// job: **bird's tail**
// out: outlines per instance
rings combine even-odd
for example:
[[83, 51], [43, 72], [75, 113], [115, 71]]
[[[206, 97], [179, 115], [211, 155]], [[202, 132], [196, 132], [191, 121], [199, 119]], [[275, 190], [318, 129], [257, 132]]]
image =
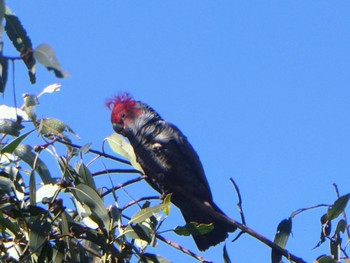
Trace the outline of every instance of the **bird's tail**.
[[[215, 228], [211, 231], [202, 235], [193, 235], [194, 240], [199, 250], [203, 251], [208, 249], [209, 247], [214, 246], [223, 241], [228, 237], [228, 232], [234, 232], [236, 229], [236, 227], [222, 221], [212, 216], [204, 211], [200, 209], [195, 206], [194, 205], [190, 211], [186, 209], [180, 209], [183, 215], [186, 223], [195, 222], [201, 224], [208, 224], [212, 223]], [[226, 215], [222, 211], [217, 205], [212, 202], [209, 207], [213, 209], [217, 212]]]

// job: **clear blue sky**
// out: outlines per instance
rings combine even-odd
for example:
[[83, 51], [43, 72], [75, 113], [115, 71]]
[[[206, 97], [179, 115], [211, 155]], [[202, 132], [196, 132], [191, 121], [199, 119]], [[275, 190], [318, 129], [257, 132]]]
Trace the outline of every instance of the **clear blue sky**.
[[[242, 192], [244, 211], [248, 226], [272, 239], [279, 222], [296, 209], [323, 203], [330, 204], [336, 199], [332, 183], [337, 183], [342, 194], [349, 193], [350, 156], [350, 1], [303, 0], [255, 1], [211, 1], [207, 0], [189, 1], [53, 1], [37, 0], [33, 1], [7, 1], [7, 5], [19, 16], [34, 44], [48, 43], [53, 47], [62, 66], [71, 74], [70, 78], [59, 82], [63, 84], [61, 92], [43, 97], [38, 112], [39, 116], [59, 118], [69, 124], [81, 137], [79, 144], [93, 143], [93, 148], [101, 149], [102, 140], [112, 132], [108, 112], [104, 106], [105, 99], [121, 91], [129, 91], [136, 99], [146, 102], [159, 112], [163, 118], [177, 125], [187, 136], [201, 157], [216, 202], [231, 218], [240, 219], [236, 208], [237, 196], [228, 178], [233, 177]], [[320, 209], [299, 216], [294, 220], [293, 235], [286, 246], [291, 252], [311, 262], [319, 255], [328, 253], [328, 244], [312, 251], [320, 236], [319, 218], [326, 210]], [[270, 262], [269, 248], [245, 234], [235, 243], [229, 242], [236, 236], [232, 234], [226, 243], [230, 257], [235, 262]], [[37, 93], [45, 86], [57, 81], [47, 70], [39, 66], [36, 86], [29, 85], [23, 65], [17, 64], [17, 87], [19, 96], [22, 92]], [[155, 250], [174, 262], [196, 262], [188, 257], [160, 243], [161, 249]], [[200, 255], [217, 262], [222, 262], [222, 244]], [[174, 207], [166, 224], [168, 228], [183, 224], [182, 218]], [[197, 252], [191, 238], [177, 237], [170, 234], [166, 236]], [[155, 193], [145, 184], [128, 190], [134, 196]], [[116, 176], [112, 178], [116, 184], [132, 176]], [[16, 54], [5, 41], [5, 55]], [[10, 86], [5, 95], [4, 104], [11, 101]], [[101, 160], [96, 169], [103, 169], [104, 164]], [[108, 182], [107, 178], [100, 178], [98, 183]], [[116, 168], [108, 162], [108, 168]]]

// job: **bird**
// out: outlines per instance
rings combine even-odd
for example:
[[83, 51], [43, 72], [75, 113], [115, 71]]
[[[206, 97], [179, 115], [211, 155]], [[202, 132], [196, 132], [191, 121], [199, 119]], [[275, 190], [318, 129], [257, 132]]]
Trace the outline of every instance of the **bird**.
[[134, 150], [137, 162], [140, 164], [146, 176], [146, 180], [149, 184], [152, 187], [163, 196], [171, 194], [171, 202], [180, 209], [186, 223], [211, 224], [214, 228], [209, 232], [202, 235], [196, 235], [192, 234], [194, 240], [199, 250], [204, 251], [210, 247], [219, 244], [227, 238], [229, 232], [234, 232], [236, 227], [215, 217], [198, 207], [194, 201], [194, 199], [218, 213], [226, 216], [222, 210], [214, 203], [212, 193], [199, 157], [195, 150], [189, 142], [186, 136], [182, 133], [178, 127], [164, 120], [158, 113], [145, 103], [134, 100], [132, 96], [128, 93], [122, 93], [106, 101], [106, 105], [111, 111], [111, 120], [112, 126], [115, 132], [127, 138]]

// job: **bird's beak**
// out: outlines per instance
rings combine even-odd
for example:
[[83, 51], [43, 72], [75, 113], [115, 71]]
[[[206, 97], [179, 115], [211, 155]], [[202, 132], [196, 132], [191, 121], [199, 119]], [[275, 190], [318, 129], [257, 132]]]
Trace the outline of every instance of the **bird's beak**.
[[123, 125], [118, 123], [113, 123], [112, 126], [113, 124], [113, 128], [116, 133], [120, 133], [123, 129]]

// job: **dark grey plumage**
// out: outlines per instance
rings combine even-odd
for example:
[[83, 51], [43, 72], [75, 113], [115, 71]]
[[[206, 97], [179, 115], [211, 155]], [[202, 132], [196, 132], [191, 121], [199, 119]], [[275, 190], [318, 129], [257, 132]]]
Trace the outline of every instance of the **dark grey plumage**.
[[123, 100], [121, 99], [114, 103], [114, 107], [112, 111], [112, 121], [115, 131], [128, 138], [134, 149], [137, 159], [147, 176], [147, 182], [157, 191], [163, 195], [172, 193], [172, 202], [179, 208], [187, 223], [192, 222], [209, 224], [213, 223], [214, 229], [206, 234], [193, 236], [199, 250], [205, 250], [225, 240], [228, 232], [233, 232], [236, 228], [219, 220], [214, 218], [197, 207], [189, 197], [195, 198], [220, 213], [224, 214], [213, 201], [212, 194], [201, 163], [197, 154], [187, 139], [177, 127], [165, 121], [151, 108], [145, 104], [140, 102], [130, 101], [123, 107]]

